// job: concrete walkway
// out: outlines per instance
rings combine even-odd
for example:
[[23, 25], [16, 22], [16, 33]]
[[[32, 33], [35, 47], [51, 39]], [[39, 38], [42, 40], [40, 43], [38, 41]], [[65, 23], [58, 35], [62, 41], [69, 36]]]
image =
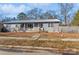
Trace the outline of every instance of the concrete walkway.
[[0, 55], [58, 55], [56, 53], [52, 53], [48, 51], [41, 50], [31, 51], [27, 50], [27, 52], [24, 52], [15, 50], [7, 49], [9, 50], [5, 49], [5, 50], [0, 49]]

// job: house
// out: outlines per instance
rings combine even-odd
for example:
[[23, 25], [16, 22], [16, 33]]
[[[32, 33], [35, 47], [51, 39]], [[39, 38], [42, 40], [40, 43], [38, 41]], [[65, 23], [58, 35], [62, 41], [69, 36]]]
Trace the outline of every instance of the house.
[[44, 19], [46, 20], [42, 19], [40, 20], [21, 20], [11, 21], [3, 22], [4, 25], [9, 31], [14, 32], [37, 32], [41, 31], [50, 32], [58, 32], [59, 30], [59, 26], [60, 20], [56, 19]]

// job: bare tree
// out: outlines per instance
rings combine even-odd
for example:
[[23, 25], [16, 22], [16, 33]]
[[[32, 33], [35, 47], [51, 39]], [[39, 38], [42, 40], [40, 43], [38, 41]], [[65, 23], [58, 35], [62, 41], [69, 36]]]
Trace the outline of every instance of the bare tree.
[[62, 17], [65, 23], [65, 25], [68, 25], [68, 20], [71, 15], [72, 12], [71, 11], [73, 8], [73, 4], [71, 3], [61, 3], [60, 5], [59, 3], [61, 15], [62, 16], [61, 19]]
[[38, 8], [33, 8], [35, 9], [30, 9], [32, 10], [28, 11], [28, 18], [31, 19], [39, 19], [40, 17], [41, 12], [42, 14], [42, 10]]
[[42, 20], [43, 19], [56, 19], [57, 17], [57, 16], [56, 12], [52, 10], [49, 10], [47, 11], [40, 16]]

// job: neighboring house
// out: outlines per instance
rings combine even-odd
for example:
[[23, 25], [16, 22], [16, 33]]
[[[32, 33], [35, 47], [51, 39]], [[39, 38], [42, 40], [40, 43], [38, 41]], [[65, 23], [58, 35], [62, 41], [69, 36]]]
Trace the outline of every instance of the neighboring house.
[[3, 27], [3, 23], [1, 21], [0, 24], [0, 33]]
[[14, 32], [37, 32], [41, 31], [50, 32], [58, 32], [59, 30], [59, 26], [60, 20], [56, 19], [44, 19], [46, 20], [40, 19], [42, 20], [21, 20], [13, 21], [3, 22], [4, 25], [9, 31]]

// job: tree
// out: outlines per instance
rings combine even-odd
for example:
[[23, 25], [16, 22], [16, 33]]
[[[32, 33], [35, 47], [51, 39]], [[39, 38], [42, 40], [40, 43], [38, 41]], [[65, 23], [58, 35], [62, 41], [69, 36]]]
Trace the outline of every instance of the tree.
[[78, 10], [73, 19], [71, 23], [71, 25], [78, 26], [79, 26], [79, 10]]
[[42, 12], [42, 10], [37, 8], [35, 8], [29, 11], [28, 12], [28, 16], [27, 14], [28, 18], [29, 19], [40, 19], [40, 15]]
[[22, 12], [18, 14], [17, 17], [18, 20], [26, 20], [27, 18], [26, 14]]
[[54, 11], [48, 10], [50, 11], [47, 11], [40, 16], [41, 19], [56, 19], [57, 17], [56, 12]]
[[3, 23], [5, 21], [11, 21], [13, 19], [10, 17], [4, 17], [6, 18], [2, 19]]
[[73, 8], [73, 4], [71, 3], [61, 3], [60, 5], [59, 3], [61, 15], [61, 19], [63, 19], [65, 23], [65, 25], [69, 24], [67, 23], [69, 18], [71, 15], [71, 11]]
[[13, 16], [12, 20], [16, 20], [15, 16], [14, 18]]

